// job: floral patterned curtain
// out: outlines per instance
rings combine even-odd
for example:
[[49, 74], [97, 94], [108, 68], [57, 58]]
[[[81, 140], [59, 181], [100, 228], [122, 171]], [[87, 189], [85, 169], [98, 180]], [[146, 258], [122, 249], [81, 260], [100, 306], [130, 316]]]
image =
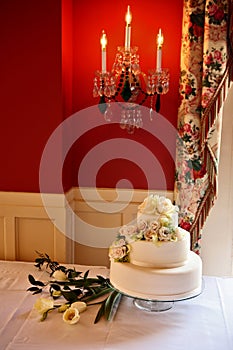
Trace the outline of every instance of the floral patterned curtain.
[[217, 179], [220, 143], [222, 106], [229, 86], [232, 55], [230, 44], [230, 28], [231, 0], [184, 0], [181, 58], [180, 93], [181, 101], [178, 113], [178, 131], [176, 165], [175, 200], [180, 209], [180, 216], [179, 220], [180, 226], [191, 232], [192, 250], [199, 253], [200, 247], [201, 230], [216, 197], [217, 189]]

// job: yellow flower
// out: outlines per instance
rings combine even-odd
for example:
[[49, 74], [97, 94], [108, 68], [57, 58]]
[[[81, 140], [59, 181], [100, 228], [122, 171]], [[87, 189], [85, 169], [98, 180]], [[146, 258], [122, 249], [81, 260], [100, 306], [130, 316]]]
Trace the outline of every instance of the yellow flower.
[[52, 299], [44, 298], [38, 298], [35, 303], [34, 306], [35, 309], [42, 315], [47, 311], [50, 309], [52, 309], [54, 307], [54, 303]]
[[71, 304], [72, 309], [73, 308], [76, 308], [79, 312], [80, 313], [86, 310], [87, 306], [85, 302], [78, 301]]
[[64, 312], [63, 317], [64, 322], [65, 322], [69, 324], [75, 324], [79, 321], [80, 317], [78, 309], [73, 307], [70, 307]]

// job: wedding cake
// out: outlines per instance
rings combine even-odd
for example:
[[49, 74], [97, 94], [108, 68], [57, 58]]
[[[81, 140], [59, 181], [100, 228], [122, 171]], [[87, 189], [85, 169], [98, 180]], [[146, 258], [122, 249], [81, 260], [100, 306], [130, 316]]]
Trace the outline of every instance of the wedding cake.
[[123, 293], [138, 298], [153, 300], [177, 300], [196, 295], [201, 291], [202, 271], [202, 262], [199, 256], [190, 250], [190, 233], [178, 226], [178, 208], [167, 198], [153, 194], [148, 196], [138, 208], [137, 218], [135, 224], [125, 225], [121, 227], [115, 240], [112, 244], [109, 250], [109, 255], [111, 263], [110, 268], [110, 283], [117, 289]]

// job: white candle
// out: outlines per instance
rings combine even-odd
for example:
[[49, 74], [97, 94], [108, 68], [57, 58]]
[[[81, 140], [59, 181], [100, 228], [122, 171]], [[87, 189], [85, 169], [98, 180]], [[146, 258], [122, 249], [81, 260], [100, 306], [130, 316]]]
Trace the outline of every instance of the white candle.
[[162, 36], [161, 29], [159, 29], [159, 34], [157, 36], [157, 61], [156, 70], [159, 72], [161, 72], [162, 54], [162, 45], [164, 41], [163, 34]]
[[101, 45], [102, 63], [102, 73], [106, 73], [107, 69], [106, 71], [106, 51], [107, 39], [106, 35], [104, 31], [102, 31], [102, 36], [100, 40]]
[[127, 11], [125, 18], [126, 23], [125, 32], [125, 48], [126, 50], [130, 50], [131, 31], [131, 27], [130, 23], [131, 25], [132, 16], [130, 10], [130, 6], [128, 6]]

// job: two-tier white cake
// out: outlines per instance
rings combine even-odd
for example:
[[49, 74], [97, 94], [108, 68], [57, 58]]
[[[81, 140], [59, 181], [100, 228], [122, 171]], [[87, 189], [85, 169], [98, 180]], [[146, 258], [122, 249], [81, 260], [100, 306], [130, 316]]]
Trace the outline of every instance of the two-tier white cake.
[[202, 271], [202, 262], [199, 256], [190, 250], [190, 234], [178, 226], [178, 208], [172, 204], [170, 200], [164, 197], [152, 194], [145, 199], [143, 203], [139, 206], [137, 218], [135, 225], [126, 225], [121, 228], [115, 240], [109, 250], [109, 254], [111, 262], [110, 269], [110, 281], [115, 288], [128, 295], [138, 298], [153, 300], [176, 300], [192, 296], [197, 294], [201, 291]]

